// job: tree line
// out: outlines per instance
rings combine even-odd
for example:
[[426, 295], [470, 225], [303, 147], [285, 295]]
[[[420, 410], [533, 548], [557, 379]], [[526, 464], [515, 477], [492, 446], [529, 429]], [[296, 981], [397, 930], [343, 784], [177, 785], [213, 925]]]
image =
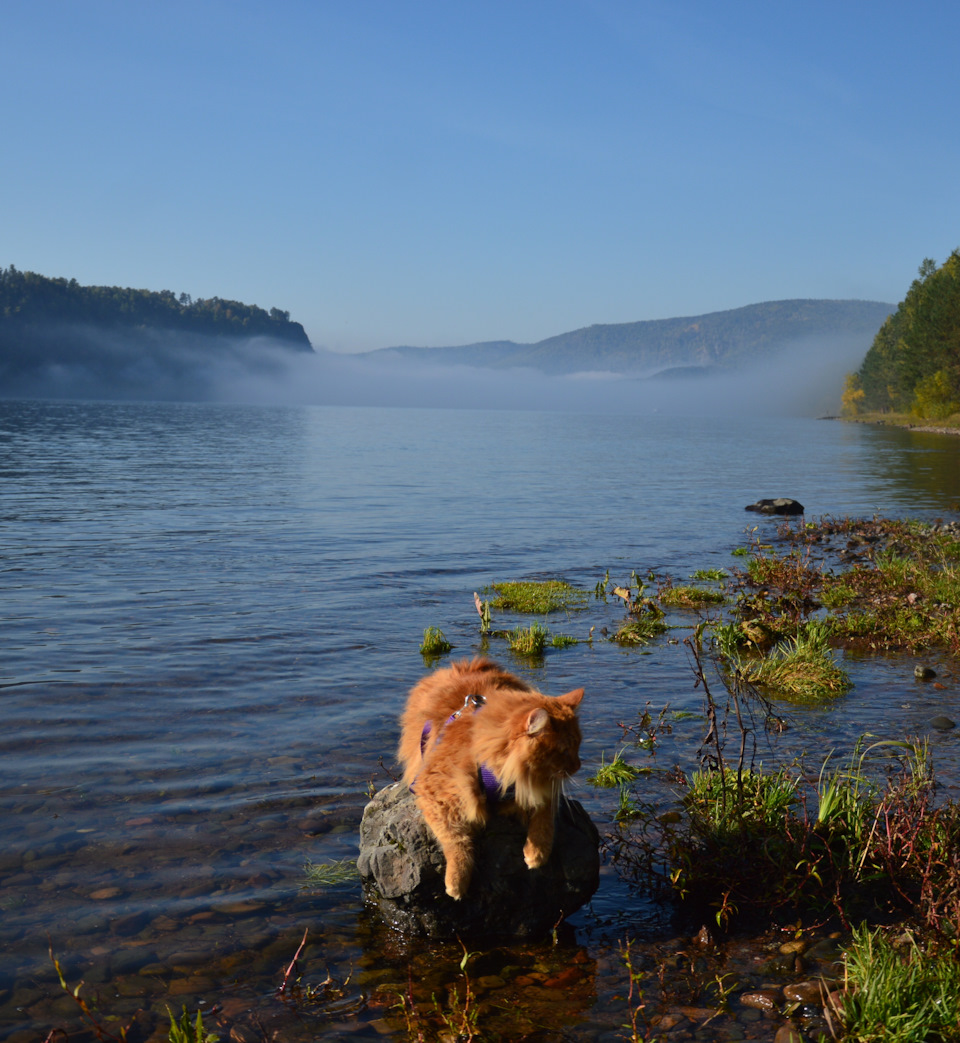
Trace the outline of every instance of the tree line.
[[933, 259], [924, 259], [914, 280], [896, 312], [889, 316], [877, 334], [858, 372], [847, 376], [842, 398], [845, 416], [863, 412], [886, 412], [909, 413], [924, 419], [944, 419], [960, 411], [960, 251], [958, 247], [939, 268]]
[[51, 278], [32, 272], [22, 272], [11, 265], [5, 269], [0, 266], [0, 328], [12, 333], [16, 327], [35, 327], [43, 325], [78, 325], [108, 328], [126, 327], [163, 329], [232, 338], [264, 336], [287, 342], [297, 350], [311, 351], [310, 342], [301, 324], [290, 321], [289, 312], [274, 308], [268, 311], [256, 306], [217, 297], [193, 299], [190, 294], [106, 286], [82, 286], [75, 279]]

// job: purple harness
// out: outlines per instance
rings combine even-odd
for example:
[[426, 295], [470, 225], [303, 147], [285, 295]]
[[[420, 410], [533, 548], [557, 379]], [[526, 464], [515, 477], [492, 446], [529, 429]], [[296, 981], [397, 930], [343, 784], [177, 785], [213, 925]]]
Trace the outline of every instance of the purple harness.
[[[500, 800], [501, 796], [499, 783], [493, 771], [484, 763], [478, 767], [478, 778], [488, 804], [493, 808]], [[464, 711], [471, 705], [476, 713], [485, 705], [485, 698], [478, 694], [469, 694], [465, 699], [463, 707], [450, 715], [443, 727], [460, 717]], [[432, 729], [432, 722], [428, 720], [424, 724], [421, 736], [420, 749], [422, 756]], [[415, 792], [416, 778], [410, 787], [411, 792]], [[442, 736], [442, 728], [435, 743], [440, 743]]]

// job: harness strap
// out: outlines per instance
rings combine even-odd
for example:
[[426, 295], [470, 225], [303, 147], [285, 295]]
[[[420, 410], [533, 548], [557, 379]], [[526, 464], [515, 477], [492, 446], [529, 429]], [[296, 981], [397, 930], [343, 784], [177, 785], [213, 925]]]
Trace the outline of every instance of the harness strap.
[[[478, 779], [488, 804], [492, 807], [499, 803], [501, 797], [499, 781], [487, 764], [483, 763], [478, 768]], [[444, 727], [462, 715], [463, 711], [472, 705], [474, 712], [478, 712], [485, 704], [484, 696], [477, 694], [468, 694], [465, 699], [463, 707], [450, 715], [440, 730], [435, 745], [440, 743]], [[432, 729], [432, 721], [426, 720], [421, 733], [420, 750], [422, 757]], [[410, 787], [411, 792], [415, 793], [416, 777]]]

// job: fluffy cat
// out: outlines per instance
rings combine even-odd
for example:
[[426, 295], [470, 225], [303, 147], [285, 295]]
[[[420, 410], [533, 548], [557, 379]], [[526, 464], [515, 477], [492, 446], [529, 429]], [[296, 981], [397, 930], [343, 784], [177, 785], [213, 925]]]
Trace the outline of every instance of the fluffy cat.
[[[425, 677], [411, 690], [402, 719], [398, 757], [404, 767], [403, 781], [413, 789], [419, 808], [443, 849], [446, 862], [445, 889], [452, 898], [460, 899], [467, 893], [473, 868], [473, 837], [486, 823], [494, 805], [525, 817], [528, 826], [523, 853], [527, 867], [536, 869], [548, 860], [553, 843], [554, 821], [563, 780], [579, 770], [580, 730], [576, 710], [584, 694], [581, 688], [555, 698], [540, 693], [487, 659], [459, 662]], [[495, 775], [495, 783], [485, 789], [482, 768]]]

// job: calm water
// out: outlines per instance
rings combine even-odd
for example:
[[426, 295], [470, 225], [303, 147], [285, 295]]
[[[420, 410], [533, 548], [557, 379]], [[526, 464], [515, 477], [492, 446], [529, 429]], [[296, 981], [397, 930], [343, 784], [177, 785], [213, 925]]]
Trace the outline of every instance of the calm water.
[[[417, 649], [425, 626], [440, 626], [462, 656], [481, 650], [472, 592], [500, 579], [561, 577], [591, 590], [608, 569], [612, 581], [653, 570], [684, 580], [695, 568], [729, 567], [752, 525], [774, 526], [742, 508], [760, 496], [790, 495], [819, 514], [955, 517], [960, 501], [960, 439], [819, 421], [599, 416], [543, 413], [0, 402], [0, 831], [0, 1032], [41, 1039], [54, 1024], [75, 1029], [72, 1001], [58, 994], [48, 952], [51, 947], [73, 985], [82, 977], [120, 1017], [139, 1009], [143, 1036], [163, 1029], [163, 1005], [222, 1003], [227, 1014], [257, 1009], [295, 1039], [300, 1015], [270, 1008], [272, 992], [307, 926], [309, 972], [355, 973], [356, 987], [405, 970], [409, 952], [366, 920], [354, 880], [322, 890], [304, 886], [303, 863], [356, 857], [357, 824], [370, 786], [387, 782], [404, 693], [426, 669]], [[617, 723], [646, 705], [700, 708], [682, 642], [629, 652], [600, 639], [549, 653], [540, 667], [518, 663], [494, 640], [488, 651], [550, 693], [584, 685], [584, 764], [618, 747]], [[852, 663], [856, 688], [830, 711], [796, 711], [790, 742], [795, 749], [848, 748], [859, 732], [927, 734], [930, 715], [960, 711], [952, 667], [941, 663], [942, 690], [913, 684], [911, 660]], [[576, 940], [603, 974], [616, 932], [662, 931], [658, 912], [606, 873], [594, 904], [575, 918]], [[347, 1021], [321, 1020], [327, 1034], [375, 1038], [397, 1026], [369, 1007]], [[615, 606], [595, 601], [586, 612], [548, 625], [581, 638], [620, 619]], [[930, 733], [943, 781], [956, 786], [958, 742], [950, 733]], [[567, 1032], [590, 1039], [602, 990], [569, 1012]], [[677, 728], [661, 758], [689, 759], [700, 735], [698, 721]], [[610, 814], [609, 798], [580, 783], [578, 795], [601, 824]]]

